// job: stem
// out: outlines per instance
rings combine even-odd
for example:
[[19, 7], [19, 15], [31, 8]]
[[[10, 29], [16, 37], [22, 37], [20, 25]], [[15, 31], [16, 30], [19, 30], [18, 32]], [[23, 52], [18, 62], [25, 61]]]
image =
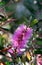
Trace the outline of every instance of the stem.
[[7, 47], [9, 48], [5, 48], [2, 50], [0, 50], [0, 52], [5, 52], [13, 47], [11, 46]]
[[6, 21], [4, 22], [6, 23], [1, 24], [0, 27], [3, 26], [8, 23], [15, 21], [17, 19], [13, 19], [11, 18]]
[[0, 31], [6, 32], [4, 29], [0, 27]]
[[9, 33], [11, 32], [5, 30], [4, 28], [0, 27], [0, 31], [1, 31], [8, 34]]
[[25, 61], [24, 64], [25, 65], [26, 65]]

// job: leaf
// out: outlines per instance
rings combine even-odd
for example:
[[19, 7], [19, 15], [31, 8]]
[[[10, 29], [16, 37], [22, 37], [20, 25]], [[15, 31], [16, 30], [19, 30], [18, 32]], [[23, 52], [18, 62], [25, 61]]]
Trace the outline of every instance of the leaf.
[[10, 65], [10, 62], [6, 62], [6, 65]]
[[0, 2], [0, 6], [3, 6], [5, 3], [6, 2]]
[[37, 23], [39, 22], [37, 21], [39, 20], [35, 19], [30, 23], [31, 28], [32, 27]]
[[34, 50], [34, 54], [42, 54], [42, 48], [38, 48]]
[[30, 61], [31, 60], [31, 56], [29, 52], [26, 52], [27, 59]]
[[3, 39], [1, 35], [0, 36], [0, 50], [4, 49], [3, 48]]
[[38, 46], [39, 45], [42, 45], [42, 41], [37, 41]]
[[40, 45], [42, 45], [42, 39], [38, 38], [35, 40], [37, 40], [37, 44]]
[[2, 15], [0, 15], [0, 22], [5, 22], [7, 19]]

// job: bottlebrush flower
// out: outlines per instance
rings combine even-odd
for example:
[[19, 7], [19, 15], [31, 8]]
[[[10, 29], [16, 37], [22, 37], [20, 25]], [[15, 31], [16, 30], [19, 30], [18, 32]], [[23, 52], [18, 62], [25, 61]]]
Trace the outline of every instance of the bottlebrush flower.
[[[23, 24], [19, 26], [14, 33], [12, 37], [12, 47], [18, 50], [16, 51], [18, 52], [22, 51], [20, 50], [23, 49], [25, 47], [27, 40], [28, 42], [32, 35], [32, 29]], [[8, 52], [13, 52], [11, 50]]]
[[42, 54], [38, 54], [37, 57], [37, 64], [35, 65], [42, 65]]

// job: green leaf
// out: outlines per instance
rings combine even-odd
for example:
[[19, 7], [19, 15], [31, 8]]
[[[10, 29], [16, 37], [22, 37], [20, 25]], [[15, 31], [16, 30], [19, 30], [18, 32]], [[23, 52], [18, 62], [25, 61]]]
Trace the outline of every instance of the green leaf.
[[5, 3], [6, 2], [0, 2], [0, 6], [3, 6]]
[[3, 39], [1, 35], [0, 36], [0, 49], [1, 51], [4, 47], [3, 46]]
[[7, 62], [4, 64], [9, 65], [10, 65], [10, 62]]
[[42, 48], [38, 48], [34, 50], [34, 54], [42, 54]]
[[39, 22], [37, 21], [39, 20], [35, 19], [30, 23], [31, 28], [32, 27], [37, 23]]
[[6, 17], [5, 17], [2, 15], [0, 15], [1, 19], [0, 17], [0, 22], [5, 22], [7, 20]]
[[37, 45], [42, 45], [42, 39], [38, 38], [36, 39], [37, 41]]
[[37, 41], [38, 46], [39, 45], [42, 45], [42, 41]]

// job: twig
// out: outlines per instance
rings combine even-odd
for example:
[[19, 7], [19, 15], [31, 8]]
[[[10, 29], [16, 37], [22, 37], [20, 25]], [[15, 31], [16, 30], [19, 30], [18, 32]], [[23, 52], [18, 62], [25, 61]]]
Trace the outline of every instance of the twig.
[[4, 22], [6, 23], [1, 24], [0, 27], [5, 25], [6, 24], [17, 20], [15, 19], [11, 19], [13, 18], [9, 19], [6, 21]]
[[5, 52], [9, 50], [11, 47], [12, 49], [12, 46], [8, 46], [10, 47], [5, 48], [2, 50], [0, 50], [0, 52]]

